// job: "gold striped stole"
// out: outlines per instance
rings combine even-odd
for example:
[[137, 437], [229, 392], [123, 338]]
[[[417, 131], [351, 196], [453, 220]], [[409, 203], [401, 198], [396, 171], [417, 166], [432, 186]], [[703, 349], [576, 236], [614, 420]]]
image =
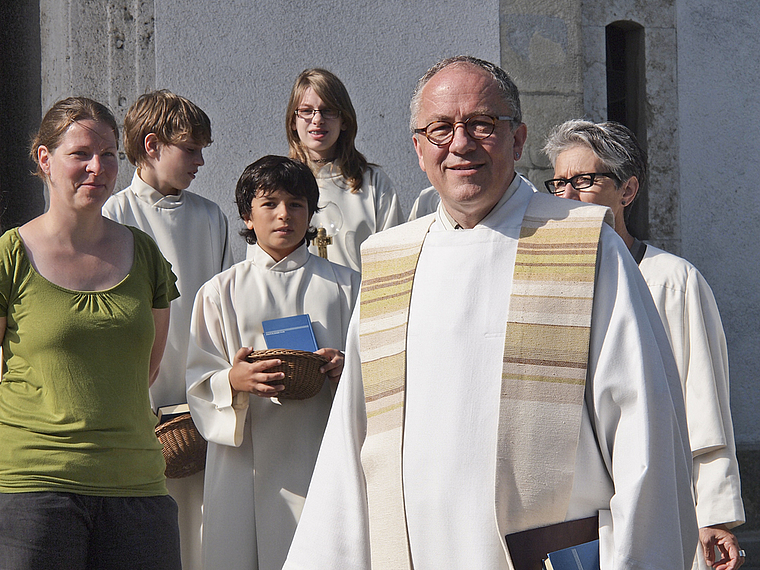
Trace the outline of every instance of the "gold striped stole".
[[423, 241], [435, 216], [430, 215], [384, 232], [382, 240], [365, 242], [362, 247], [362, 282], [360, 296], [360, 333], [361, 363], [367, 418], [367, 435], [362, 450], [362, 462], [366, 478], [369, 513], [372, 568], [376, 570], [411, 568], [403, 493], [402, 472], [406, 334], [413, 278]]
[[524, 216], [517, 249], [504, 347], [496, 470], [496, 514], [503, 534], [564, 521], [571, 495], [585, 389], [598, 248], [602, 226], [606, 219], [611, 224], [611, 212], [605, 207], [583, 205], [541, 194], [535, 194]]
[[[496, 516], [500, 529], [509, 532], [551, 523], [561, 509], [563, 521], [569, 499], [583, 400], [597, 248], [602, 221], [609, 210], [537, 193], [532, 196], [523, 221], [517, 253], [505, 340], [495, 498]], [[431, 215], [386, 231], [362, 245], [362, 284], [360, 298], [360, 351], [367, 417], [367, 435], [361, 452], [367, 487], [372, 568], [376, 570], [411, 569], [402, 480], [403, 433], [406, 369], [406, 335], [413, 280], [422, 245], [433, 219]]]

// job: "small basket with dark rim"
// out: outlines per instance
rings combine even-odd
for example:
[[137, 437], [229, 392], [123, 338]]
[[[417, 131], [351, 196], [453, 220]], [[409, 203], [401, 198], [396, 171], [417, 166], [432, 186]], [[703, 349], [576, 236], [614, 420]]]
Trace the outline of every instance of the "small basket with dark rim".
[[184, 413], [177, 417], [158, 425], [155, 430], [157, 436], [163, 447], [162, 451], [166, 465], [165, 477], [173, 479], [187, 477], [200, 471], [205, 467], [207, 443], [199, 433], [189, 413]]
[[328, 358], [311, 352], [287, 349], [270, 349], [252, 352], [247, 358], [250, 363], [263, 360], [277, 359], [281, 360], [282, 364], [268, 369], [267, 372], [283, 372], [286, 376], [280, 381], [272, 382], [276, 385], [284, 385], [285, 389], [276, 396], [280, 399], [305, 400], [312, 397], [319, 393], [325, 381], [325, 374], [319, 372], [320, 367], [329, 362]]

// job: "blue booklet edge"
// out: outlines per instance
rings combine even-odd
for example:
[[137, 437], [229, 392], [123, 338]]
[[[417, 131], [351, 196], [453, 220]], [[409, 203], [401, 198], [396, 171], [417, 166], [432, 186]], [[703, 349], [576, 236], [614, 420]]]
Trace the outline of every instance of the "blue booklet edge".
[[265, 341], [268, 349], [288, 349], [315, 352], [318, 348], [309, 314], [301, 314], [292, 316], [266, 320], [262, 322]]
[[[551, 561], [553, 570], [600, 570], [599, 540], [596, 540], [559, 550], [548, 554], [548, 559]], [[577, 559], [573, 554], [577, 554]]]

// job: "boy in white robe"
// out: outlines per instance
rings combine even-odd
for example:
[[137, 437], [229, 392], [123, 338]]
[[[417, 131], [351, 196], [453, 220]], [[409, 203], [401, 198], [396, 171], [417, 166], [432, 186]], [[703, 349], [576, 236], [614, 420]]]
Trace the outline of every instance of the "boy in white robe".
[[[204, 497], [203, 556], [205, 568], [253, 568], [271, 570], [282, 568], [299, 517], [329, 413], [335, 386], [342, 372], [345, 337], [359, 287], [359, 273], [308, 253], [307, 243], [317, 232], [308, 228], [319, 198], [317, 183], [307, 165], [284, 157], [266, 156], [246, 168], [237, 185], [236, 200], [247, 229], [243, 233], [251, 246], [248, 258], [210, 280], [198, 291], [193, 312], [187, 374], [188, 399], [196, 425], [209, 443]], [[315, 397], [305, 400], [270, 400], [282, 390], [282, 372], [267, 372], [281, 362], [277, 359], [251, 363], [245, 358], [254, 351], [266, 349], [261, 322], [265, 320], [305, 313], [310, 315], [319, 351], [331, 360], [321, 369], [330, 378]]]
[[[103, 207], [103, 215], [120, 223], [139, 228], [154, 239], [176, 274], [180, 297], [172, 303], [168, 338], [158, 377], [151, 387], [150, 394], [154, 409], [186, 402], [185, 371], [192, 302], [199, 287], [213, 276], [232, 265], [227, 218], [216, 203], [186, 190], [203, 164], [202, 149], [212, 143], [210, 121], [206, 113], [186, 98], [161, 90], [142, 95], [130, 108], [125, 118], [124, 138], [127, 155], [131, 163], [137, 167], [130, 186], [111, 197]], [[183, 478], [166, 480], [169, 492], [178, 503], [183, 567], [187, 570], [200, 570], [200, 529], [202, 512], [203, 472]]]

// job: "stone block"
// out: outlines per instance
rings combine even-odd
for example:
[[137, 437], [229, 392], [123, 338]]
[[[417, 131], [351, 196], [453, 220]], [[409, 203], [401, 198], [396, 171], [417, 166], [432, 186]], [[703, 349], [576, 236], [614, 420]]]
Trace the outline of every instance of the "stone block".
[[604, 21], [604, 25], [617, 21], [631, 21], [639, 24], [646, 28], [665, 27], [670, 28], [675, 27], [676, 22], [675, 15], [675, 0], [660, 0], [653, 2], [646, 0], [598, 0], [583, 2], [582, 21], [584, 25], [598, 24]]
[[502, 2], [500, 13], [501, 65], [511, 74], [520, 88], [525, 91], [538, 91], [550, 93], [562, 93], [568, 91], [579, 91], [582, 83], [582, 62], [580, 44], [582, 40], [579, 27], [580, 2], [576, 0], [569, 2], [535, 2], [527, 6], [520, 2]]
[[560, 94], [553, 94], [525, 92], [521, 96], [521, 102], [523, 110], [523, 119], [528, 128], [528, 138], [525, 146], [523, 158], [517, 163], [519, 167], [528, 168], [551, 169], [550, 162], [542, 150], [549, 132], [552, 128], [570, 118], [576, 118], [582, 116], [582, 96], [580, 92]]

